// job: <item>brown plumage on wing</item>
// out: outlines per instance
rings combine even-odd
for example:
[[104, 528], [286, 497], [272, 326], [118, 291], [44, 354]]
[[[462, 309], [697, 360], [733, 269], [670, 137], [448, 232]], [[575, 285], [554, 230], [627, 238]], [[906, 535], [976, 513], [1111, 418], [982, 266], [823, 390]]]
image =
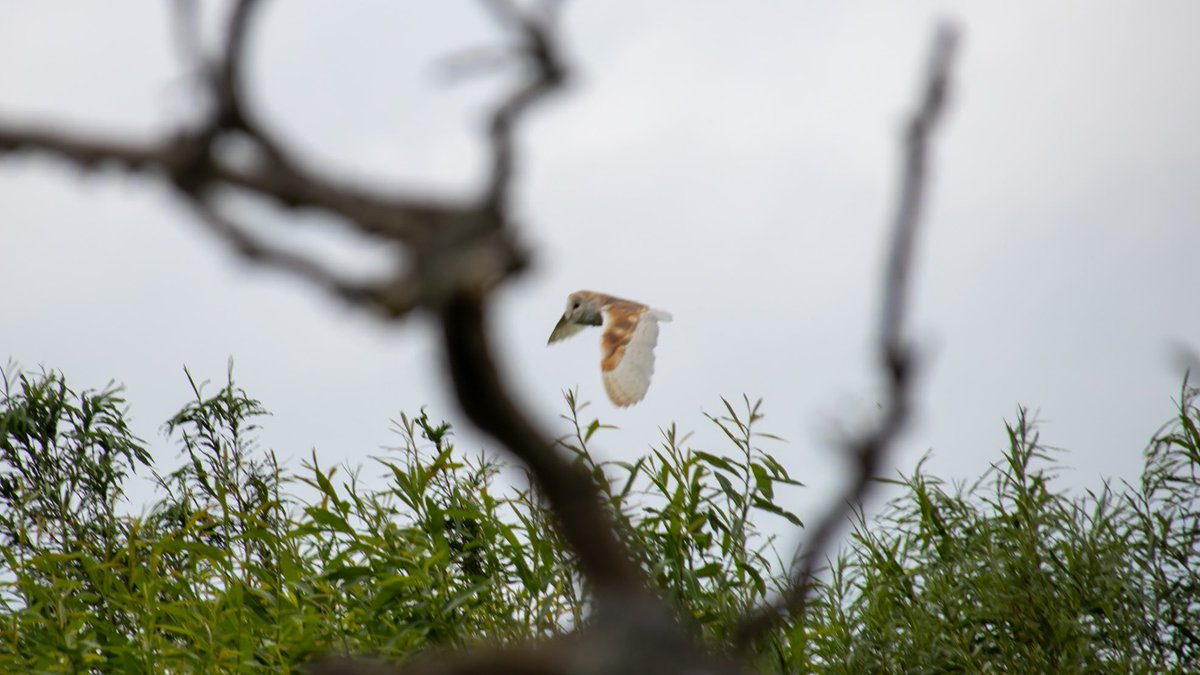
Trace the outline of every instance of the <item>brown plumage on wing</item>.
[[658, 335], [658, 323], [671, 321], [671, 314], [643, 304], [591, 291], [578, 291], [568, 296], [566, 309], [550, 336], [548, 344], [567, 338], [590, 326], [602, 326], [604, 330], [601, 337], [601, 367], [606, 391], [611, 401], [618, 406], [629, 406], [643, 399], [648, 389], [654, 368], [654, 350]]

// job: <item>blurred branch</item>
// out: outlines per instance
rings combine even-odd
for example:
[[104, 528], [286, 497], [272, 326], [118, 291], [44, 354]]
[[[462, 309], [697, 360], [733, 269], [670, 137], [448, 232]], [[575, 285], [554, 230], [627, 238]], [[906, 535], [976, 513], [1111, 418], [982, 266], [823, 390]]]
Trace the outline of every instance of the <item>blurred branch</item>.
[[376, 289], [343, 278], [327, 267], [314, 260], [299, 254], [267, 245], [249, 233], [249, 228], [220, 213], [206, 196], [189, 203], [202, 221], [209, 229], [228, 242], [230, 246], [248, 260], [279, 269], [308, 280], [351, 303], [366, 304], [375, 303], [404, 311], [410, 309], [415, 298], [409, 297], [409, 304], [405, 306], [396, 298], [380, 302], [375, 295]]
[[936, 33], [919, 104], [905, 131], [899, 198], [892, 226], [892, 239], [883, 283], [878, 348], [879, 366], [888, 385], [882, 415], [876, 426], [845, 445], [845, 453], [853, 459], [854, 474], [842, 494], [816, 526], [808, 538], [789, 587], [778, 601], [747, 616], [734, 635], [739, 649], [745, 649], [788, 617], [803, 619], [818, 570], [835, 536], [870, 491], [877, 469], [894, 444], [910, 414], [913, 361], [910, 348], [902, 334], [916, 233], [926, 192], [928, 145], [944, 110], [958, 35], [957, 29], [950, 25], [941, 25]]
[[487, 205], [496, 212], [502, 212], [507, 205], [509, 187], [513, 177], [514, 153], [512, 131], [515, 122], [534, 103], [564, 83], [566, 71], [552, 42], [558, 3], [551, 0], [542, 3], [539, 8], [526, 14], [521, 13], [510, 0], [485, 0], [484, 4], [502, 25], [521, 34], [523, 38], [523, 48], [527, 61], [535, 66], [536, 75], [514, 93], [493, 112], [489, 126], [492, 160], [492, 171], [486, 198]]
[[[514, 51], [528, 72], [514, 90], [491, 111], [487, 128], [489, 172], [477, 196], [455, 200], [438, 200], [397, 192], [381, 193], [344, 183], [304, 165], [256, 119], [244, 100], [246, 46], [262, 0], [239, 0], [232, 6], [218, 59], [205, 58], [198, 30], [187, 30], [198, 14], [194, 2], [177, 0], [175, 17], [185, 57], [196, 59], [211, 106], [198, 124], [182, 127], [157, 141], [137, 142], [0, 122], [0, 157], [25, 151], [50, 156], [82, 169], [113, 168], [126, 173], [149, 175], [170, 186], [220, 240], [247, 260], [280, 269], [392, 321], [422, 309], [439, 320], [450, 378], [464, 413], [529, 467], [557, 517], [562, 535], [578, 556], [581, 571], [595, 594], [594, 611], [574, 639], [457, 655], [397, 669], [358, 661], [328, 661], [320, 672], [513, 673], [591, 672], [596, 673], [735, 672], [736, 667], [706, 654], [660, 600], [649, 592], [644, 572], [634, 562], [603, 505], [597, 486], [585, 468], [562, 454], [513, 401], [490, 349], [486, 319], [490, 291], [528, 265], [511, 223], [511, 191], [518, 164], [513, 132], [534, 106], [564, 85], [567, 75], [553, 38], [558, 1], [548, 0], [526, 10], [510, 0], [483, 0], [501, 27], [517, 38]], [[847, 447], [857, 460], [856, 473], [842, 500], [815, 529], [790, 590], [778, 603], [747, 619], [739, 636], [745, 646], [789, 616], [802, 616], [817, 564], [851, 508], [865, 496], [877, 466], [906, 420], [909, 406], [910, 356], [901, 334], [912, 250], [925, 182], [926, 146], [943, 106], [956, 33], [944, 28], [936, 42], [923, 103], [909, 126], [904, 171], [885, 286], [879, 351], [890, 386], [880, 426]], [[394, 272], [385, 278], [361, 283], [344, 278], [314, 258], [274, 245], [216, 206], [216, 197], [224, 190], [238, 192], [282, 208], [319, 210], [398, 255]], [[226, 150], [231, 143], [249, 150], [234, 161]]]
[[[200, 123], [153, 142], [122, 141], [57, 130], [0, 123], [0, 156], [27, 151], [52, 156], [83, 169], [110, 167], [129, 173], [146, 173], [167, 182], [207, 228], [245, 259], [285, 271], [353, 304], [371, 309], [384, 319], [395, 320], [421, 308], [442, 321], [448, 365], [461, 405], [468, 416], [529, 466], [559, 518], [564, 538], [574, 547], [587, 580], [600, 591], [635, 596], [645, 594], [645, 579], [618, 536], [588, 473], [565, 458], [513, 403], [489, 351], [485, 311], [490, 290], [526, 266], [526, 257], [509, 225], [509, 194], [516, 166], [515, 127], [536, 104], [562, 86], [567, 75], [552, 38], [556, 3], [548, 2], [527, 11], [501, 0], [484, 3], [503, 29], [513, 34], [527, 76], [491, 111], [487, 140], [492, 159], [490, 174], [477, 198], [439, 201], [409, 195], [379, 194], [339, 182], [300, 164], [254, 117], [244, 101], [245, 61], [254, 18], [261, 14], [262, 0], [238, 0], [231, 8], [218, 58], [206, 59], [199, 36], [195, 3], [178, 0], [173, 18], [185, 58], [197, 59], [212, 106]], [[216, 207], [216, 195], [231, 190], [286, 208], [309, 208], [338, 217], [344, 225], [399, 253], [393, 275], [361, 284], [345, 278], [313, 257], [283, 248], [253, 234], [253, 228]], [[236, 162], [221, 152], [227, 141], [250, 149]]]

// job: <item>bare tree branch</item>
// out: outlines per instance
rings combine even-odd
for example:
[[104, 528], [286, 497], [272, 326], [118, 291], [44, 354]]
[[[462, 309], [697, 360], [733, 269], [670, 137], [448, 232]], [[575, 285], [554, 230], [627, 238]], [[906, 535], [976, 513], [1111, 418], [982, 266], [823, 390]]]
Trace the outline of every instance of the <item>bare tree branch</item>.
[[876, 473], [908, 419], [911, 405], [912, 357], [906, 338], [902, 334], [916, 231], [919, 224], [927, 179], [928, 148], [932, 134], [943, 113], [958, 36], [957, 28], [945, 23], [936, 33], [918, 108], [908, 123], [905, 133], [898, 202], [892, 225], [892, 240], [883, 285], [878, 347], [879, 364], [887, 384], [882, 416], [876, 426], [845, 445], [845, 453], [853, 459], [854, 475], [842, 494], [809, 535], [789, 587], [778, 601], [751, 613], [735, 631], [735, 642], [742, 651], [787, 618], [802, 619], [820, 566], [832, 541], [873, 486]]
[[143, 144], [115, 142], [94, 138], [72, 136], [55, 130], [32, 127], [23, 127], [7, 122], [0, 122], [0, 156], [24, 151], [37, 152], [59, 158], [84, 169], [95, 169], [110, 166], [128, 172], [164, 170], [173, 163], [165, 144]]
[[226, 32], [226, 41], [221, 62], [215, 73], [219, 86], [223, 90], [221, 98], [230, 107], [236, 110], [241, 99], [242, 87], [242, 73], [247, 36], [253, 13], [261, 4], [261, 0], [238, 0], [230, 14], [229, 26]]
[[312, 282], [348, 302], [367, 305], [376, 304], [383, 313], [408, 311], [414, 306], [417, 298], [415, 292], [406, 297], [396, 294], [383, 301], [377, 297], [382, 292], [372, 285], [356, 282], [346, 279], [309, 257], [267, 244], [250, 234], [248, 227], [238, 224], [227, 216], [221, 214], [211, 202], [211, 198], [201, 198], [188, 202], [200, 219], [216, 234], [227, 242], [232, 248], [250, 261], [279, 269]]
[[[169, 183], [205, 226], [240, 255], [304, 279], [348, 302], [366, 307], [391, 320], [423, 307], [442, 320], [448, 360], [460, 400], [467, 415], [528, 465], [556, 511], [566, 540], [575, 547], [585, 577], [599, 588], [644, 594], [645, 579], [624, 547], [590, 477], [560, 454], [514, 405], [495, 368], [488, 346], [484, 307], [489, 290], [525, 266], [527, 257], [508, 225], [508, 202], [515, 164], [514, 129], [531, 107], [562, 86], [566, 72], [552, 40], [553, 3], [527, 12], [500, 0], [485, 3], [505, 28], [513, 32], [528, 75], [492, 112], [487, 137], [493, 160], [491, 174], [478, 199], [438, 201], [406, 195], [382, 195], [344, 184], [300, 165], [253, 118], [244, 101], [246, 45], [261, 0], [238, 0], [231, 10], [219, 58], [202, 65], [213, 108], [197, 129], [184, 129], [154, 143], [138, 143], [0, 123], [0, 156], [23, 151], [50, 155], [82, 168], [112, 167], [126, 172], [150, 174]], [[285, 207], [317, 209], [341, 218], [345, 225], [405, 253], [391, 277], [372, 283], [354, 283], [309, 257], [272, 245], [214, 206], [215, 195], [231, 188]], [[236, 163], [217, 152], [222, 138], [248, 141], [256, 156]], [[194, 36], [182, 23], [197, 20], [194, 5], [176, 3], [176, 30]], [[202, 59], [199, 38], [188, 37], [187, 51]]]
[[512, 181], [515, 150], [512, 135], [515, 122], [528, 108], [564, 83], [566, 71], [552, 42], [553, 37], [554, 3], [547, 3], [543, 12], [523, 14], [508, 0], [485, 0], [484, 4], [501, 23], [520, 33], [524, 39], [523, 52], [527, 59], [535, 68], [537, 75], [516, 91], [492, 113], [489, 129], [492, 159], [491, 177], [486, 191], [485, 202], [494, 212], [503, 213], [508, 201], [508, 192]]
[[[153, 143], [122, 141], [0, 122], [0, 156], [33, 151], [84, 169], [105, 167], [151, 176], [168, 184], [208, 229], [240, 256], [294, 275], [349, 303], [370, 309], [389, 321], [423, 309], [439, 320], [449, 373], [464, 413], [529, 467], [556, 516], [563, 537], [575, 551], [587, 583], [595, 590], [595, 611], [587, 626], [571, 639], [464, 654], [398, 669], [359, 661], [329, 661], [321, 672], [486, 673], [732, 673], [738, 667], [704, 652], [649, 586], [645, 575], [624, 545], [588, 471], [562, 454], [511, 399], [488, 343], [487, 310], [490, 291], [526, 266], [528, 258], [511, 224], [511, 193], [517, 166], [515, 129], [533, 107], [563, 86], [568, 75], [555, 43], [556, 0], [523, 11], [513, 0], [482, 0], [499, 24], [517, 38], [517, 54], [528, 71], [522, 82], [492, 110], [486, 130], [491, 169], [478, 195], [458, 200], [436, 200], [398, 193], [380, 194], [328, 177], [298, 161], [249, 110], [244, 97], [245, 48], [262, 0], [238, 0], [232, 7], [217, 59], [205, 59], [197, 32], [185, 30], [196, 17], [194, 2], [177, 0], [177, 20], [185, 54], [198, 59], [212, 107], [201, 120]], [[938, 35], [921, 106], [910, 122], [892, 245], [885, 281], [879, 349], [889, 388], [883, 417], [876, 428], [846, 448], [856, 460], [856, 472], [840, 503], [818, 524], [798, 565], [791, 589], [776, 603], [746, 618], [737, 637], [744, 648], [788, 617], [803, 617], [818, 564], [849, 512], [867, 493], [878, 465], [908, 417], [912, 360], [901, 333], [913, 246], [925, 184], [927, 144], [943, 108], [956, 33], [945, 27]], [[275, 246], [217, 207], [216, 195], [231, 189], [282, 207], [314, 209], [338, 217], [345, 226], [399, 251], [393, 275], [369, 283], [354, 282], [309, 257]], [[235, 161], [221, 152], [225, 140], [240, 142], [252, 149], [250, 161]]]

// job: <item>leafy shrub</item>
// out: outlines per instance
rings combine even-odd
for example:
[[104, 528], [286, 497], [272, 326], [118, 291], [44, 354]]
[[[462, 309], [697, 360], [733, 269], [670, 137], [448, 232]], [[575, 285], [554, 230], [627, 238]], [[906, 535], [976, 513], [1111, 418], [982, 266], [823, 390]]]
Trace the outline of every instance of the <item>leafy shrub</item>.
[[[402, 658], [426, 649], [534, 639], [568, 632], [587, 623], [590, 594], [535, 487], [502, 484], [498, 459], [459, 453], [449, 426], [421, 413], [395, 421], [400, 446], [376, 460], [384, 484], [320, 464], [316, 452], [292, 475], [253, 441], [265, 408], [229, 380], [211, 396], [191, 379], [194, 396], [164, 427], [181, 451], [180, 467], [155, 477], [159, 496], [138, 516], [118, 511], [124, 483], [136, 471], [153, 471], [144, 443], [130, 432], [117, 388], [75, 393], [57, 373], [7, 374], [0, 409], [0, 672], [288, 672], [318, 653], [370, 653]], [[949, 485], [917, 468], [911, 477], [893, 481], [903, 492], [872, 520], [862, 515], [827, 574], [807, 620], [782, 628], [760, 644], [759, 667], [777, 672], [1160, 672], [1186, 669], [1200, 657], [1198, 467], [1200, 460], [1196, 391], [1184, 386], [1175, 420], [1151, 441], [1141, 483], [1073, 496], [1053, 488], [1054, 457], [1023, 410], [1010, 426], [1004, 458], [971, 487]], [[635, 462], [597, 462], [588, 446], [607, 425], [581, 417], [587, 407], [568, 391], [562, 447], [592, 472], [638, 561], [698, 635], [719, 650], [727, 642], [738, 615], [772, 596], [785, 582], [790, 561], [780, 556], [762, 524], [764, 516], [799, 525], [782, 492], [800, 485], [759, 443], [777, 439], [761, 432], [761, 402], [724, 403], [721, 415], [708, 417], [731, 443], [728, 452], [695, 449], [675, 426], [664, 428], [660, 442]]]
[[[182, 466], [156, 478], [160, 497], [140, 516], [116, 515], [122, 478], [151, 464], [142, 442], [129, 433], [116, 389], [75, 394], [58, 374], [18, 375], [0, 403], [4, 499], [0, 513], [7, 540], [1, 605], [6, 637], [0, 644], [0, 672], [104, 670], [126, 672], [291, 670], [320, 652], [373, 653], [400, 657], [428, 648], [547, 637], [586, 623], [589, 594], [535, 488], [508, 488], [496, 482], [501, 465], [491, 456], [465, 457], [454, 448], [449, 425], [402, 414], [394, 426], [402, 445], [377, 461], [387, 479], [383, 488], [367, 488], [357, 475], [321, 467], [315, 451], [296, 476], [285, 473], [272, 452], [255, 449], [254, 434], [265, 409], [230, 380], [211, 397], [189, 377], [196, 397], [164, 425], [182, 449]], [[683, 448], [673, 427], [652, 455], [634, 464], [594, 464], [585, 446], [602, 424], [580, 422], [575, 396], [568, 395], [571, 422], [578, 433], [564, 443], [603, 480], [614, 511], [662, 587], [680, 601], [690, 598], [694, 622], [710, 630], [769, 591], [767, 542], [750, 520], [752, 508], [790, 515], [772, 502], [775, 486], [796, 483], [754, 444], [758, 407], [748, 405], [745, 421], [727, 405], [728, 417], [716, 418], [739, 450], [733, 459]]]
[[1195, 570], [1200, 569], [1200, 492], [1196, 392], [1184, 385], [1175, 421], [1149, 443], [1142, 483], [1117, 492], [1109, 485], [1076, 497], [1052, 489], [1054, 458], [1050, 449], [1042, 445], [1025, 409], [1007, 429], [1009, 443], [1002, 460], [971, 487], [951, 486], [918, 468], [911, 477], [891, 482], [905, 490], [874, 522], [860, 516], [848, 545], [834, 566], [814, 622], [794, 640], [817, 669], [839, 673], [1022, 672], [1179, 672], [1200, 663], [1200, 594]]

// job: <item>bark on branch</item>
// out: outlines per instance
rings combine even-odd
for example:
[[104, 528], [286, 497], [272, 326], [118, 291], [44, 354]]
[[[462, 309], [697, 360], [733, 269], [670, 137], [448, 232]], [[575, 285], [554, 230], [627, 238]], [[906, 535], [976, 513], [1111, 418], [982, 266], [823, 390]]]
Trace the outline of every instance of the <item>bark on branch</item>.
[[[515, 51], [527, 75], [491, 112], [487, 129], [490, 172], [478, 193], [455, 200], [435, 200], [400, 192], [382, 193], [342, 182], [298, 161], [244, 103], [245, 48], [264, 3], [260, 0], [238, 0], [232, 8], [219, 55], [206, 60], [197, 41], [182, 45], [197, 61], [210, 105], [198, 124], [183, 124], [173, 133], [154, 142], [136, 142], [0, 121], [0, 156], [36, 152], [84, 169], [109, 168], [150, 177], [171, 186], [204, 225], [235, 252], [256, 263], [275, 267], [392, 321], [418, 310], [429, 312], [440, 324], [448, 371], [464, 414], [528, 466], [558, 519], [562, 535], [577, 554], [582, 573], [595, 592], [595, 617], [588, 629], [568, 639], [478, 653], [397, 669], [363, 662], [329, 661], [322, 672], [475, 673], [597, 673], [738, 672], [738, 665], [707, 655], [649, 588], [645, 576], [621, 540], [589, 472], [563, 455], [514, 403], [499, 372], [488, 339], [487, 310], [490, 291], [526, 266], [528, 260], [510, 220], [513, 182], [518, 165], [514, 131], [532, 107], [562, 87], [568, 75], [555, 43], [556, 2], [549, 0], [527, 11], [508, 0], [484, 0], [484, 5], [517, 42]], [[890, 257], [884, 283], [878, 355], [888, 386], [883, 416], [876, 427], [846, 446], [856, 472], [841, 499], [812, 532], [789, 589], [778, 602], [747, 616], [736, 635], [737, 644], [746, 649], [787, 619], [803, 617], [819, 563], [851, 510], [867, 493], [877, 469], [909, 415], [913, 357], [902, 333], [912, 253], [926, 182], [927, 146], [944, 108], [956, 33], [944, 27], [937, 36], [920, 104], [908, 127]], [[274, 245], [220, 207], [220, 194], [233, 190], [285, 208], [322, 211], [356, 231], [402, 253], [393, 274], [368, 282], [348, 280], [317, 260]], [[252, 148], [252, 158], [234, 161], [218, 150], [230, 138]], [[184, 36], [194, 9], [190, 0], [175, 0]]]
[[[243, 74], [246, 46], [264, 3], [260, 0], [239, 0], [231, 9], [220, 55], [206, 60], [197, 41], [186, 48], [199, 62], [210, 108], [198, 125], [184, 126], [156, 142], [134, 142], [48, 128], [0, 123], [0, 156], [29, 151], [51, 156], [85, 169], [112, 168], [165, 181], [215, 235], [248, 260], [282, 270], [392, 321], [421, 308], [442, 322], [448, 364], [462, 408], [472, 420], [528, 465], [557, 514], [564, 538], [575, 548], [584, 576], [599, 589], [639, 594], [646, 589], [645, 579], [620, 540], [589, 475], [566, 459], [512, 402], [491, 357], [484, 315], [489, 291], [526, 266], [526, 257], [509, 222], [509, 195], [516, 167], [515, 129], [531, 108], [563, 85], [567, 73], [553, 41], [554, 2], [527, 11], [503, 0], [491, 0], [484, 4], [513, 37], [526, 77], [492, 112], [486, 133], [492, 159], [490, 174], [478, 195], [440, 201], [404, 194], [383, 194], [343, 183], [297, 161], [293, 153], [276, 141], [245, 103]], [[321, 210], [355, 230], [404, 252], [393, 276], [369, 282], [351, 281], [311, 257], [274, 245], [255, 234], [255, 228], [221, 209], [219, 196], [233, 190], [286, 208]], [[253, 159], [234, 162], [217, 151], [221, 140], [232, 137], [252, 147]], [[196, 15], [188, 0], [177, 0], [182, 24]]]
[[918, 106], [905, 129], [897, 204], [892, 224], [892, 237], [881, 292], [881, 308], [877, 347], [878, 364], [887, 387], [881, 415], [875, 426], [845, 444], [844, 453], [850, 461], [854, 473], [843, 492], [813, 529], [805, 542], [789, 587], [776, 602], [748, 615], [734, 635], [740, 649], [747, 649], [766, 633], [788, 619], [803, 620], [820, 566], [824, 564], [831, 544], [874, 485], [878, 469], [890, 451], [908, 419], [912, 405], [913, 355], [907, 340], [903, 333], [915, 240], [926, 192], [928, 156], [931, 137], [944, 112], [958, 37], [957, 28], [947, 24], [939, 27], [934, 39]]

